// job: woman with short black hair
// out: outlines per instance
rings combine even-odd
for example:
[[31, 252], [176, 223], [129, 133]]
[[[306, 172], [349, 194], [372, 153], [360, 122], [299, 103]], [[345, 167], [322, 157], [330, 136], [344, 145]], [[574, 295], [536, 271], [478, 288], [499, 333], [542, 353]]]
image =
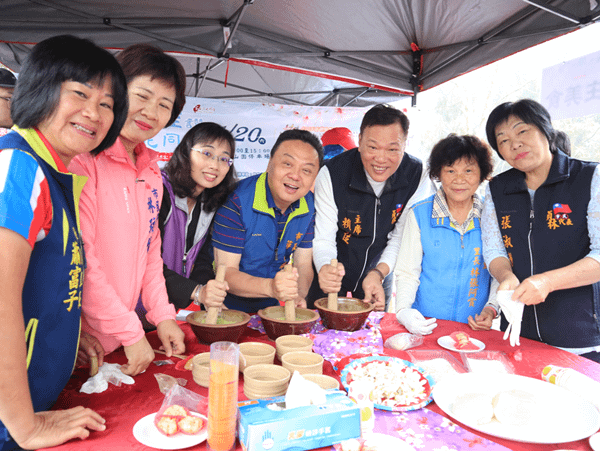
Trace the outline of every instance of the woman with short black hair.
[[466, 323], [483, 310], [494, 318], [498, 309], [489, 301], [490, 289], [490, 277], [481, 255], [481, 231], [480, 222], [482, 201], [476, 192], [482, 182], [488, 179], [493, 169], [492, 155], [489, 147], [476, 137], [468, 135], [460, 136], [452, 134], [435, 144], [429, 158], [430, 178], [442, 184], [436, 194], [416, 204], [409, 210], [395, 270], [397, 286], [396, 314], [398, 321], [412, 333], [429, 334], [437, 326], [436, 318]]
[[0, 294], [0, 430], [0, 450], [33, 449], [55, 446], [74, 438], [87, 438], [92, 430], [105, 430], [104, 419], [91, 410], [81, 407], [65, 410], [49, 411], [68, 381], [79, 354], [83, 360], [95, 356], [102, 365], [104, 352], [98, 340], [80, 329], [82, 287], [85, 262], [78, 216], [78, 200], [85, 180], [68, 172], [67, 167], [75, 155], [91, 152], [99, 153], [114, 143], [127, 116], [126, 81], [120, 66], [110, 53], [87, 40], [69, 36], [57, 36], [43, 41], [34, 46], [23, 65], [12, 101], [13, 130], [0, 139], [0, 279], [2, 283]]

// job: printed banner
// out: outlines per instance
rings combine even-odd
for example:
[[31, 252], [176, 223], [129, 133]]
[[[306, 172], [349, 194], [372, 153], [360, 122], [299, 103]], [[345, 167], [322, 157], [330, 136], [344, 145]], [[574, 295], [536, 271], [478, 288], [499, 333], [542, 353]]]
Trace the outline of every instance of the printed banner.
[[600, 113], [600, 51], [559, 64], [544, 69], [542, 75], [542, 102], [549, 111], [553, 119], [562, 119], [578, 117]]
[[184, 109], [173, 125], [163, 130], [146, 144], [152, 149], [160, 153], [162, 161], [166, 162], [187, 131], [200, 122], [216, 122], [230, 131], [236, 139], [236, 151], [234, 165], [240, 179], [265, 171], [268, 161], [271, 149], [280, 133], [288, 129], [298, 128], [310, 131], [320, 137], [327, 130], [334, 127], [347, 127], [352, 131], [357, 143], [361, 120], [367, 108], [337, 107], [312, 107], [228, 101], [188, 97]]

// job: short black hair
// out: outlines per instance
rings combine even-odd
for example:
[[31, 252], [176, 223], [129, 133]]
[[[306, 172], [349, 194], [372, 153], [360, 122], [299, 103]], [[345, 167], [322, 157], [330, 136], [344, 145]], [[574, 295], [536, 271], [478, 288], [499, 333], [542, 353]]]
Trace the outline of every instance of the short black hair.
[[496, 107], [489, 115], [486, 125], [486, 131], [487, 139], [492, 148], [496, 151], [499, 157], [503, 159], [498, 149], [495, 130], [498, 125], [504, 122], [511, 116], [516, 116], [524, 122], [534, 126], [540, 130], [545, 136], [549, 143], [550, 151], [554, 154], [559, 149], [570, 156], [571, 150], [570, 141], [567, 135], [563, 132], [555, 130], [552, 125], [550, 114], [544, 106], [534, 100], [528, 99], [522, 99], [516, 102], [506, 102]]
[[279, 146], [284, 142], [290, 140], [298, 140], [306, 143], [312, 146], [318, 152], [319, 168], [323, 165], [323, 157], [324, 159], [323, 147], [320, 139], [315, 135], [307, 130], [295, 129], [290, 129], [281, 133], [277, 139], [270, 153], [270, 158], [273, 158], [274, 155]]
[[405, 135], [409, 134], [408, 133], [410, 123], [408, 117], [401, 111], [391, 106], [382, 104], [377, 104], [366, 112], [362, 120], [360, 128], [361, 135], [367, 127], [375, 126], [378, 125], [385, 126], [397, 123], [400, 125]]
[[61, 35], [46, 39], [33, 47], [23, 64], [11, 103], [11, 117], [16, 125], [22, 128], [34, 128], [50, 117], [58, 106], [62, 84], [67, 81], [86, 83], [92, 81], [100, 83], [109, 76], [111, 80], [114, 103], [113, 108], [114, 117], [113, 122], [104, 140], [91, 153], [96, 154], [113, 145], [116, 140], [127, 117], [128, 109], [127, 86], [124, 74], [114, 56], [89, 40], [69, 35]]
[[[193, 146], [200, 143], [207, 144], [217, 141], [227, 143], [231, 151], [231, 158], [235, 158], [235, 139], [229, 131], [220, 125], [213, 122], [202, 122], [189, 130], [175, 149], [164, 169], [172, 186], [174, 193], [180, 197], [192, 197], [196, 184], [191, 175], [190, 153]], [[232, 163], [223, 181], [216, 186], [204, 190], [201, 196], [204, 211], [209, 212], [216, 211], [225, 201], [227, 197], [235, 188], [237, 182], [236, 171]]]
[[186, 102], [185, 92], [186, 88], [186, 76], [184, 68], [178, 60], [155, 47], [147, 44], [136, 44], [126, 48], [117, 55], [117, 59], [121, 65], [125, 74], [128, 84], [134, 77], [147, 75], [154, 79], [162, 80], [175, 88], [175, 100], [170, 120], [166, 125], [167, 127], [173, 124], [181, 112]]
[[470, 135], [462, 135], [450, 134], [446, 137], [435, 144], [430, 154], [428, 162], [429, 168], [429, 175], [432, 180], [439, 180], [443, 166], [450, 166], [460, 159], [464, 158], [475, 161], [478, 165], [480, 169], [480, 183], [489, 178], [493, 171], [493, 163], [492, 154], [489, 146], [477, 137]]

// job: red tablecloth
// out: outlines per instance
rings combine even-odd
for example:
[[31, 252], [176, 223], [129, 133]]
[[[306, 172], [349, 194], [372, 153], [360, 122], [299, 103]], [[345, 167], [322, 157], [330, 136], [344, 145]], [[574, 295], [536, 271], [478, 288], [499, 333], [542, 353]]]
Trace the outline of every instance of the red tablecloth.
[[[194, 383], [191, 372], [177, 370], [174, 365], [159, 366], [151, 364], [148, 370], [135, 378], [135, 385], [110, 386], [104, 393], [88, 395], [78, 391], [88, 377], [88, 368], [76, 369], [71, 379], [59, 398], [54, 408], [61, 409], [82, 405], [96, 411], [106, 419], [107, 430], [101, 433], [93, 432], [85, 441], [75, 440], [51, 449], [60, 451], [135, 450], [151, 450], [134, 439], [132, 432], [133, 426], [141, 418], [158, 410], [164, 397], [160, 392], [154, 374], [161, 373], [189, 380], [185, 387], [207, 397], [209, 390]], [[474, 332], [467, 325], [448, 321], [438, 321], [438, 326], [431, 335], [425, 337], [424, 343], [416, 349], [440, 349], [436, 339], [457, 330], [463, 330], [486, 344], [486, 350], [504, 351], [514, 366], [516, 374], [540, 379], [541, 370], [548, 364], [570, 367], [600, 382], [600, 365], [591, 361], [540, 343], [522, 338], [520, 347], [513, 348], [502, 339], [502, 333], [496, 331]], [[519, 443], [486, 435], [465, 427], [473, 433], [514, 450], [533, 451], [566, 449], [591, 451], [587, 439], [556, 445], [540, 445]], [[209, 351], [209, 345], [199, 344], [188, 325], [183, 323], [182, 328], [186, 335], [186, 355]], [[397, 333], [407, 331], [396, 322], [395, 315], [387, 314], [381, 322], [381, 330], [384, 340]], [[248, 328], [240, 341], [262, 341], [274, 344], [267, 336]], [[107, 356], [105, 360], [110, 363], [126, 363], [122, 349]], [[149, 333], [148, 338], [155, 350], [160, 345], [156, 333]], [[323, 373], [337, 377], [331, 364], [326, 360]], [[387, 354], [407, 359], [406, 352], [385, 350]], [[442, 415], [447, 416], [432, 402], [427, 408]], [[243, 377], [240, 377], [239, 400], [246, 399], [243, 393]], [[207, 446], [203, 443], [188, 449], [204, 450]], [[157, 354], [156, 360], [164, 360], [166, 356]], [[472, 449], [466, 444], [464, 449]]]

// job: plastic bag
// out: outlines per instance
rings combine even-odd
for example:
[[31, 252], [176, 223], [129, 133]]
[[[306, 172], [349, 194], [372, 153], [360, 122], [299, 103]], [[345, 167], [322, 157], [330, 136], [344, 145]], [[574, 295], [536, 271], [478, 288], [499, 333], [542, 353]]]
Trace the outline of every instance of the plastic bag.
[[419, 335], [416, 335], [408, 333], [399, 333], [392, 336], [387, 339], [384, 344], [384, 347], [401, 351], [405, 350], [421, 345], [423, 342], [423, 337]]
[[156, 373], [155, 376], [159, 385], [159, 389], [161, 393], [165, 394], [173, 387], [178, 385], [180, 386], [184, 386], [187, 384], [187, 380], [183, 378], [175, 378], [172, 376], [160, 373]]
[[165, 409], [172, 405], [178, 405], [187, 409], [191, 412], [196, 412], [206, 416], [207, 414], [208, 402], [208, 398], [201, 395], [176, 384], [170, 389], [169, 389], [157, 414], [158, 417], [163, 413]]

